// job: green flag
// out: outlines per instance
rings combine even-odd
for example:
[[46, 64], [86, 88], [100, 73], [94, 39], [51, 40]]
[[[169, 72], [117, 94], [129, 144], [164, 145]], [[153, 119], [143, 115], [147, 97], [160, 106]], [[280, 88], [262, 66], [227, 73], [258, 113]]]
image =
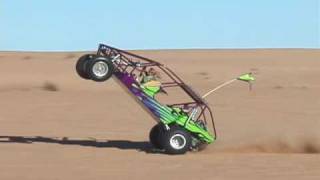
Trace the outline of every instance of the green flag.
[[251, 82], [255, 80], [255, 79], [252, 75], [252, 73], [246, 73], [248, 74], [244, 74], [238, 77], [237, 80], [239, 80], [247, 82]]

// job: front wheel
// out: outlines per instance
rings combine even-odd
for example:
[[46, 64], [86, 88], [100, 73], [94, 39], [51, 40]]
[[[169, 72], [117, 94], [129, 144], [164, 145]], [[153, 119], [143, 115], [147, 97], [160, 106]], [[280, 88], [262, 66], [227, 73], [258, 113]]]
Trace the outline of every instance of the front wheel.
[[166, 153], [171, 154], [184, 154], [191, 149], [191, 142], [192, 138], [189, 132], [182, 128], [176, 125], [175, 126], [171, 126], [169, 130], [164, 132], [164, 133], [161, 139], [162, 139], [163, 148], [165, 149]]
[[84, 79], [90, 79], [89, 74], [88, 76], [87, 70], [88, 62], [92, 59], [96, 57], [96, 55], [92, 54], [86, 54], [82, 56], [78, 59], [78, 60], [76, 64], [76, 71], [79, 76]]
[[100, 82], [104, 81], [108, 79], [112, 76], [114, 69], [114, 68], [113, 64], [111, 60], [104, 57], [98, 57], [94, 59], [90, 61], [89, 60], [87, 72], [91, 79], [95, 81]]

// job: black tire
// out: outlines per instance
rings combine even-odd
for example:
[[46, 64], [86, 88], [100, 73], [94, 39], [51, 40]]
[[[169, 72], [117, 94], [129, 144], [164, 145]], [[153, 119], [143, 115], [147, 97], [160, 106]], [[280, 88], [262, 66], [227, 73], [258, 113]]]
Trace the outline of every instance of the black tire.
[[154, 126], [153, 127], [150, 131], [149, 136], [150, 143], [152, 144], [154, 148], [161, 149], [163, 149], [163, 147], [161, 143], [161, 135], [162, 131], [161, 127], [162, 128], [160, 124], [158, 124]]
[[109, 59], [105, 57], [96, 57], [88, 62], [87, 69], [87, 73], [92, 80], [95, 81], [100, 82], [105, 81], [111, 77], [114, 71], [114, 67], [112, 61]]
[[87, 65], [89, 61], [90, 60], [94, 58], [95, 58], [96, 55], [92, 54], [86, 54], [82, 56], [78, 59], [78, 60], [76, 64], [76, 70], [78, 75], [82, 78], [86, 79], [90, 79], [90, 77], [87, 73]]
[[191, 149], [191, 144], [192, 138], [189, 132], [188, 132], [184, 129], [176, 125], [172, 126], [171, 126], [169, 130], [164, 132], [161, 138], [163, 147], [166, 153], [171, 154], [184, 154]]

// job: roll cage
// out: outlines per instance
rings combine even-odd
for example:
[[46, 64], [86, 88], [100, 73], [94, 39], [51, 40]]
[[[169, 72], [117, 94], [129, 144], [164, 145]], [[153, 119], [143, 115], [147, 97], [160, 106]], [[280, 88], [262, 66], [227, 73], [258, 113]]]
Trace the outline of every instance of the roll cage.
[[[111, 59], [115, 67], [116, 71], [124, 73], [128, 73], [134, 77], [143, 72], [146, 72], [146, 69], [150, 67], [157, 67], [163, 73], [167, 76], [169, 80], [160, 83], [163, 90], [173, 87], [178, 87], [182, 89], [191, 99], [191, 101], [171, 104], [167, 104], [167, 106], [172, 107], [184, 108], [186, 107], [189, 109], [197, 109], [197, 114], [193, 120], [197, 122], [198, 121], [202, 121], [207, 127], [207, 121], [211, 121], [215, 140], [216, 138], [216, 131], [214, 121], [213, 114], [207, 102], [199, 95], [189, 86], [175, 73], [172, 70], [160, 63], [151, 59], [140, 56], [127, 51], [121, 50], [104, 44], [100, 44], [97, 53], [98, 56], [103, 56]], [[191, 112], [187, 115], [191, 116]], [[137, 84], [140, 82], [136, 82]]]

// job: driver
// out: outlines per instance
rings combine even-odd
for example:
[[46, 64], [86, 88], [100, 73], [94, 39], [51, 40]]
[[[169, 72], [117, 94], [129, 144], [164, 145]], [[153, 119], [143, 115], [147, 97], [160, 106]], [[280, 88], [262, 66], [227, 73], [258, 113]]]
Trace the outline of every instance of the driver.
[[159, 80], [161, 79], [160, 74], [153, 68], [151, 68], [147, 71], [142, 72], [140, 76], [142, 76], [142, 77], [140, 81], [141, 87], [146, 94], [154, 98], [155, 95], [161, 91], [161, 83]]

